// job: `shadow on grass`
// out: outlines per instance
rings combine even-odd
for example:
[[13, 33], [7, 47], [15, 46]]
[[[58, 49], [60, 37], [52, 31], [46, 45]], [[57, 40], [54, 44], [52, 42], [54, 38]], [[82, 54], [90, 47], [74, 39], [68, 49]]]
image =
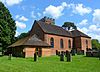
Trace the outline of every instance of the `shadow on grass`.
[[3, 57], [3, 55], [0, 55], [0, 57]]
[[90, 58], [98, 58], [100, 57], [90, 56], [85, 56], [83, 57]]

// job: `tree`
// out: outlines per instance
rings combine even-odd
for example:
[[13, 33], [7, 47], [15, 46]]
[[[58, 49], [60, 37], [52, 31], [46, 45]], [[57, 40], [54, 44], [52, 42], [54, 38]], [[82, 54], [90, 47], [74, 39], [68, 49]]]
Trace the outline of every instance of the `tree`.
[[92, 39], [92, 48], [100, 49], [100, 44], [98, 40], [96, 39]]
[[14, 40], [15, 36], [14, 38], [15, 34], [16, 26], [15, 22], [12, 17], [9, 11], [4, 5], [1, 1], [0, 4], [0, 40], [1, 46], [3, 49], [4, 51], [7, 47], [8, 46], [13, 43], [15, 39]]
[[21, 39], [29, 35], [27, 34], [29, 33], [21, 33], [17, 38], [17, 40]]
[[71, 30], [71, 28], [76, 30], [77, 28], [74, 23], [70, 22], [63, 22], [65, 23], [61, 26], [68, 30]]

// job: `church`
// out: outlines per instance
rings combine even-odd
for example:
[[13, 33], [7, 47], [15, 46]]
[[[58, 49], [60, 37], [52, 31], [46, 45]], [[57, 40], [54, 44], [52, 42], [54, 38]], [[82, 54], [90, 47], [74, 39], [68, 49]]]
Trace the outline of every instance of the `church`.
[[12, 54], [15, 56], [29, 57], [33, 57], [35, 52], [39, 55], [37, 56], [47, 56], [56, 55], [56, 51], [60, 52], [63, 51], [63, 52], [68, 51], [72, 51], [70, 50], [75, 49], [76, 51], [76, 53], [80, 53], [81, 51], [85, 53], [86, 51], [86, 49], [92, 48], [91, 45], [91, 37], [90, 37], [87, 35], [78, 30], [76, 30], [68, 31], [59, 26], [53, 25], [53, 24], [55, 20], [51, 18], [49, 18], [45, 17], [41, 19], [37, 21], [38, 20], [35, 20], [31, 29], [29, 32], [28, 36], [17, 41], [13, 44], [8, 47], [12, 49]]

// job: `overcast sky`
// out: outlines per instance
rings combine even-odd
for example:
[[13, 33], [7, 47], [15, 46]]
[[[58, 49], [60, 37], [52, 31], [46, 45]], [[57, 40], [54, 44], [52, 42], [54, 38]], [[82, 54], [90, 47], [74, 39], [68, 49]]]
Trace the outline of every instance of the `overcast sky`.
[[94, 38], [99, 40], [100, 42], [100, 0], [1, 0], [6, 6], [9, 10], [12, 15], [12, 16], [16, 23], [17, 28], [16, 35], [17, 37], [20, 33], [25, 32], [26, 32], [30, 30], [33, 24], [34, 20], [38, 20], [45, 16], [51, 17], [55, 19], [55, 21], [56, 25], [61, 26], [62, 26], [65, 21], [74, 22], [76, 26], [77, 26], [79, 30], [90, 36], [94, 39]]

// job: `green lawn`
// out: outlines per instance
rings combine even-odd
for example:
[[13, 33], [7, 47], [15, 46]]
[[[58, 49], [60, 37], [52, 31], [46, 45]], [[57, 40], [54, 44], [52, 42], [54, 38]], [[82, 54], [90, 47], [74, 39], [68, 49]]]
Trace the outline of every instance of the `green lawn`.
[[13, 57], [11, 61], [7, 59], [9, 58], [6, 56], [2, 57], [0, 57], [0, 72], [100, 72], [100, 60], [97, 59], [99, 58], [95, 58], [80, 56], [75, 56], [74, 55], [73, 60], [72, 62], [68, 62], [64, 61], [64, 62], [59, 61], [59, 57], [58, 56], [44, 57], [38, 58], [40, 59], [36, 62], [34, 62], [32, 58], [17, 58]]

